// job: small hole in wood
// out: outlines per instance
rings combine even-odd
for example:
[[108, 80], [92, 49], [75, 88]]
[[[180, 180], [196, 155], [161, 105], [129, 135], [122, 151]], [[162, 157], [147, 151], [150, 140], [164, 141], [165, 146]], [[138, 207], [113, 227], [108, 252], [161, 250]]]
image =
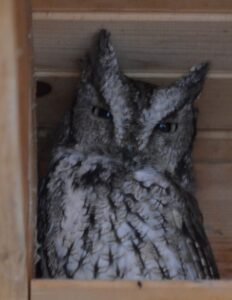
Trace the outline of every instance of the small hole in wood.
[[50, 92], [51, 94], [52, 89], [51, 85], [48, 83], [41, 81], [37, 81], [36, 86], [36, 97], [38, 98], [43, 97], [49, 94]]

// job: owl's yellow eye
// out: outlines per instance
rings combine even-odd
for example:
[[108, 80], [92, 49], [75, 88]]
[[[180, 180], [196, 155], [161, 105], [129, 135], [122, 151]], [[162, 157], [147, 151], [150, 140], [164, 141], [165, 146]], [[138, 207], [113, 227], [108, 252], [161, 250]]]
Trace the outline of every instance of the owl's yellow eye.
[[93, 106], [92, 109], [92, 114], [96, 116], [97, 117], [107, 119], [112, 120], [112, 118], [113, 118], [111, 113], [107, 110], [96, 106]]
[[156, 129], [158, 129], [160, 131], [165, 133], [174, 132], [176, 131], [178, 126], [177, 125], [176, 123], [166, 122], [161, 122], [157, 124]]

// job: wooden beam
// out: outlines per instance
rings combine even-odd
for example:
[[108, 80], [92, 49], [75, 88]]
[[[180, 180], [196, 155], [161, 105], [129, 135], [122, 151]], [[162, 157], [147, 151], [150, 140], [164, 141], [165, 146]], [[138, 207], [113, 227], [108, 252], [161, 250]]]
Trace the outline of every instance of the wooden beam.
[[104, 14], [98, 15], [93, 13], [86, 16], [85, 14], [62, 14], [52, 13], [50, 14], [40, 14], [33, 20], [34, 34], [35, 64], [37, 70], [62, 71], [66, 71], [73, 72], [78, 70], [78, 62], [90, 49], [97, 32], [102, 28], [108, 29], [112, 34], [112, 40], [122, 69], [131, 72], [137, 72], [144, 71], [148, 73], [159, 70], [159, 71], [168, 70], [171, 72], [188, 70], [193, 65], [205, 61], [210, 61], [212, 64], [212, 72], [217, 72], [232, 73], [232, 41], [231, 37], [232, 25], [232, 14], [220, 16], [210, 15], [204, 15], [200, 20], [198, 14], [193, 18], [182, 14], [174, 15], [161, 15], [151, 14], [149, 19], [147, 15], [135, 14], [131, 15], [115, 14]]
[[28, 104], [30, 100], [30, 57], [28, 54], [28, 5], [27, 1], [7, 0], [3, 0], [0, 4], [0, 99], [0, 167], [0, 257], [0, 299], [14, 300], [19, 299], [25, 300], [28, 299], [28, 276], [29, 272], [27, 264], [27, 238], [26, 229], [28, 221], [28, 202], [29, 198], [28, 185], [28, 154], [29, 144], [28, 139], [29, 109]]
[[19, 91], [19, 107], [20, 129], [20, 140], [22, 148], [23, 182], [25, 198], [25, 215], [26, 217], [25, 222], [27, 230], [26, 236], [28, 255], [28, 267], [29, 277], [33, 276], [33, 258], [34, 248], [33, 250], [35, 235], [35, 226], [36, 214], [35, 216], [37, 198], [36, 189], [37, 185], [36, 170], [37, 165], [36, 158], [36, 138], [35, 109], [34, 84], [32, 76], [32, 31], [31, 7], [27, 0], [17, 1], [15, 15], [17, 34], [17, 42], [18, 64], [17, 70]]
[[118, 281], [69, 281], [59, 280], [55, 281], [49, 280], [33, 280], [31, 287], [31, 300], [61, 300], [65, 299], [72, 300], [119, 300], [143, 300], [196, 300], [231, 300], [232, 290], [232, 281], [207, 281], [203, 282], [163, 281], [148, 281], [144, 282]]
[[192, 1], [178, 0], [146, 0], [148, 1], [138, 0], [139, 1], [129, 0], [126, 1], [122, 0], [91, 0], [87, 1], [77, 0], [32, 0], [33, 11], [49, 11], [47, 12], [56, 11], [78, 11], [82, 12], [86, 11], [99, 12], [110, 12], [114, 11], [123, 12], [177, 12], [209, 12], [213, 13], [218, 12], [232, 12], [232, 4], [230, 0], [196, 0]]

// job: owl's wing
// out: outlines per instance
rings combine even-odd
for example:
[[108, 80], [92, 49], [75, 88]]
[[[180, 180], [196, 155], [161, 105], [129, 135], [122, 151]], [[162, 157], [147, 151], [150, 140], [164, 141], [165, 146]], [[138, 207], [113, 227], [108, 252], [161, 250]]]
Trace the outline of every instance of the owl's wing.
[[193, 256], [192, 258], [197, 265], [200, 270], [202, 277], [208, 279], [212, 278], [216, 279], [219, 278], [219, 275], [215, 261], [212, 250], [204, 229], [203, 224], [203, 218], [196, 200], [193, 196], [189, 195], [188, 196], [185, 203], [185, 207], [186, 213], [184, 214], [182, 230], [183, 230], [183, 234], [187, 237], [188, 244], [191, 252]]
[[[37, 277], [50, 277], [49, 269], [52, 269], [54, 271], [58, 270], [58, 263], [57, 256], [54, 250], [52, 243], [49, 239], [48, 233], [56, 234], [57, 230], [58, 219], [62, 213], [61, 204], [60, 202], [65, 194], [64, 187], [66, 179], [62, 175], [58, 170], [62, 168], [61, 166], [65, 161], [65, 152], [61, 150], [58, 154], [53, 153], [53, 158], [50, 163], [49, 166], [48, 174], [41, 184], [39, 190], [38, 210], [37, 215], [37, 237], [39, 245], [38, 253], [40, 257], [40, 260], [37, 267]], [[52, 268], [49, 268], [48, 261], [52, 266]], [[47, 259], [49, 255], [50, 259]]]
[[43, 252], [43, 247], [45, 239], [45, 233], [47, 232], [48, 224], [48, 218], [47, 211], [48, 201], [46, 201], [47, 189], [47, 179], [44, 179], [40, 187], [39, 192], [38, 206], [37, 217], [37, 238], [39, 246], [38, 251], [39, 259], [40, 259], [36, 267], [36, 272], [37, 277], [48, 277], [48, 272], [45, 260], [45, 256]]

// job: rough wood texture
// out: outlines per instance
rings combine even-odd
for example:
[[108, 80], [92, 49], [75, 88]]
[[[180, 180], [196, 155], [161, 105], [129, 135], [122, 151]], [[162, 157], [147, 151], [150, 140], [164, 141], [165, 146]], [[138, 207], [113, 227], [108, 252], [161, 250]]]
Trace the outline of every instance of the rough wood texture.
[[31, 300], [61, 300], [65, 299], [72, 300], [109, 300], [107, 299], [116, 300], [142, 300], [140, 299], [149, 300], [193, 300], [197, 299], [202, 300], [231, 300], [232, 288], [231, 281], [197, 282], [163, 282], [144, 282], [116, 281], [112, 282], [100, 281], [54, 281], [42, 280], [44, 281], [33, 280], [31, 285], [32, 295]]
[[[37, 196], [35, 192], [37, 184], [36, 173], [36, 157], [35, 144], [34, 129], [37, 126], [32, 126], [35, 116], [35, 105], [33, 105], [35, 98], [33, 94], [32, 69], [32, 44], [31, 37], [32, 39], [31, 24], [31, 8], [27, 0], [17, 1], [17, 5], [15, 13], [16, 27], [18, 31], [17, 38], [17, 44], [18, 66], [17, 73], [18, 77], [19, 95], [20, 103], [19, 103], [20, 129], [20, 141], [23, 148], [21, 152], [22, 154], [23, 176], [23, 185], [25, 197], [24, 196], [25, 204], [25, 225], [27, 229], [26, 237], [26, 241], [28, 253], [28, 266], [29, 278], [33, 273], [33, 265], [32, 261], [33, 255], [33, 248], [35, 215], [35, 207]], [[24, 22], [24, 26], [22, 26], [22, 22]], [[28, 205], [28, 201], [30, 201], [30, 205]]]
[[76, 71], [78, 67], [78, 60], [83, 57], [87, 49], [89, 49], [94, 36], [100, 28], [106, 28], [112, 32], [112, 38], [121, 65], [124, 70], [135, 71], [142, 70], [148, 72], [163, 70], [186, 70], [191, 66], [205, 60], [212, 62], [212, 72], [232, 72], [232, 38], [231, 34], [232, 28], [232, 21], [231, 14], [229, 19], [223, 18], [216, 21], [206, 16], [200, 20], [196, 19], [189, 19], [183, 20], [182, 15], [176, 16], [170, 15], [160, 16], [156, 14], [152, 14], [149, 19], [146, 15], [134, 14], [131, 17], [121, 14], [102, 14], [97, 19], [95, 14], [86, 15], [81, 14], [68, 14], [64, 15], [48, 14], [40, 15], [34, 18], [34, 38], [35, 62], [37, 70], [67, 70]]
[[[199, 131], [197, 135], [197, 136], [194, 147], [193, 156], [194, 162], [201, 163], [222, 163], [220, 162], [227, 163], [232, 163], [232, 137], [228, 138], [223, 138], [223, 132], [219, 132], [213, 131], [211, 132], [207, 131], [203, 132]], [[218, 133], [220, 133], [220, 136], [218, 136]]]
[[32, 0], [33, 10], [36, 11], [92, 11], [96, 12], [99, 11], [115, 11], [128, 12], [126, 11], [135, 12], [149, 12], [153, 11], [160, 12], [160, 11], [165, 12], [173, 12], [177, 11], [186, 12], [228, 12], [232, 11], [232, 4], [230, 0], [224, 0], [220, 1], [216, 0], [196, 0], [192, 1], [178, 0], [150, 0], [144, 1], [142, 0], [136, 1], [136, 6], [134, 0], [126, 0], [128, 1], [120, 0], [88, 0], [90, 1], [74, 0]]
[[28, 279], [26, 235], [26, 228], [28, 221], [27, 215], [28, 211], [28, 169], [27, 158], [24, 152], [28, 153], [28, 114], [29, 92], [30, 87], [27, 81], [29, 77], [29, 69], [27, 33], [28, 24], [27, 21], [27, 1], [20, 1], [20, 6], [18, 1], [10, 0], [4, 0], [0, 2], [0, 60], [0, 125], [0, 192], [0, 286], [0, 299], [14, 300], [15, 299], [28, 299]]
[[221, 276], [223, 278], [232, 278], [232, 259], [231, 252], [232, 242], [231, 221], [232, 207], [231, 203], [232, 195], [231, 181], [232, 173], [232, 163], [195, 163], [195, 170], [197, 182], [197, 197], [204, 217], [206, 230], [212, 245]]

